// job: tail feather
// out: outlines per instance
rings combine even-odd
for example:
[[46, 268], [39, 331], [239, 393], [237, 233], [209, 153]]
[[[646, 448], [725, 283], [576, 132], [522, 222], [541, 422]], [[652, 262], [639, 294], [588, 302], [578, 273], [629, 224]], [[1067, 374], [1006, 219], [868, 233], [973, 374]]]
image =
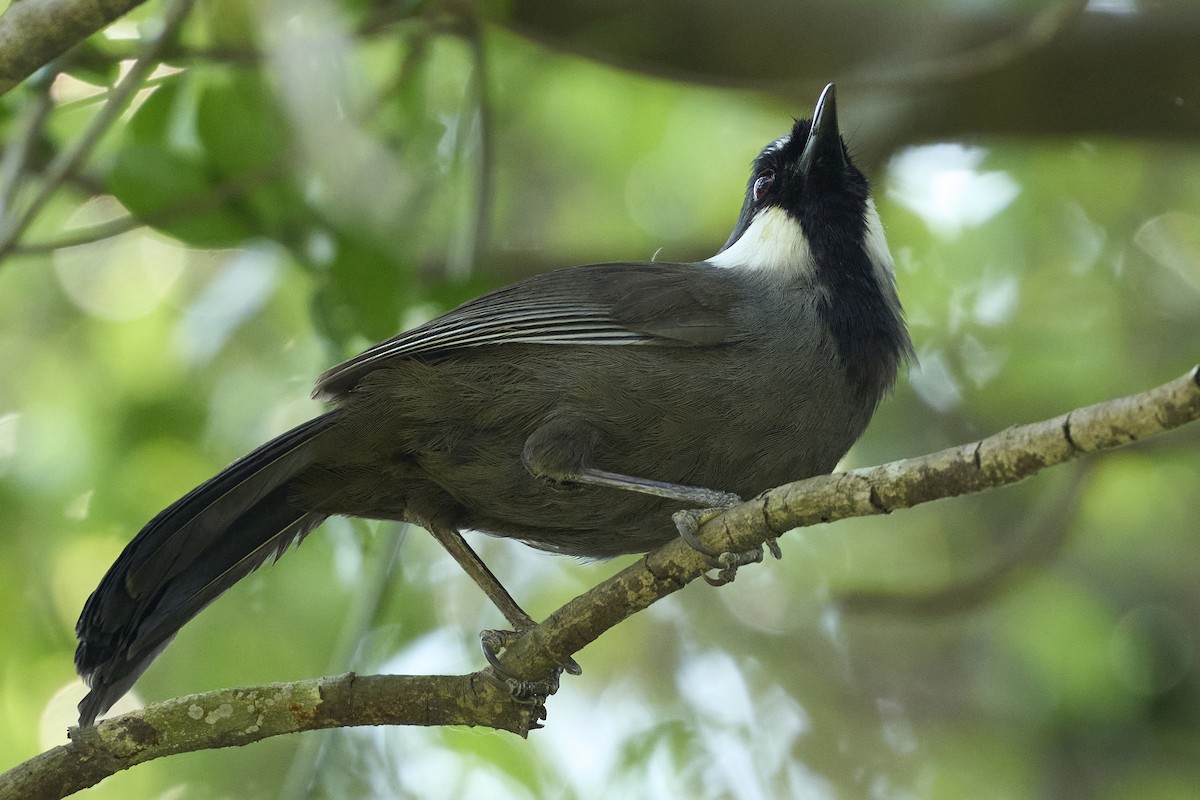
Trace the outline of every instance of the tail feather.
[[85, 605], [77, 625], [76, 669], [92, 689], [79, 706], [81, 725], [89, 725], [125, 693], [182, 626], [209, 603], [272, 556], [276, 558], [323, 521], [326, 516], [295, 505], [292, 481], [313, 462], [315, 440], [335, 420], [335, 411], [293, 429], [247, 455], [161, 512], [130, 542]]

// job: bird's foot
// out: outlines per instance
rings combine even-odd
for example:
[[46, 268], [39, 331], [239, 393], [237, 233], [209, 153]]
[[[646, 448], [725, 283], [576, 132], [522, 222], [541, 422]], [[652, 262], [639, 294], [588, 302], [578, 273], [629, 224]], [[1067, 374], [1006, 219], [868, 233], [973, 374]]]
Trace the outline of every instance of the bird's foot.
[[[706, 557], [711, 568], [717, 571], [716, 577], [711, 576], [706, 572], [702, 576], [707, 583], [714, 586], [720, 586], [731, 582], [735, 579], [738, 568], [748, 564], [762, 562], [764, 545], [757, 545], [743, 552], [716, 552], [702, 543], [697, 534], [702, 525], [724, 511], [725, 507], [710, 508], [678, 511], [673, 516], [673, 520], [682, 539], [695, 550]], [[776, 537], [770, 537], [765, 544], [766, 548], [777, 560], [782, 556]]]
[[506, 691], [517, 702], [528, 704], [537, 704], [556, 692], [559, 687], [559, 677], [563, 671], [573, 675], [581, 675], [582, 669], [574, 659], [568, 658], [555, 667], [549, 678], [535, 681], [524, 680], [512, 674], [502, 666], [498, 657], [499, 653], [513, 642], [523, 636], [526, 631], [498, 630], [483, 630], [480, 635], [481, 649], [492, 671], [493, 683]]

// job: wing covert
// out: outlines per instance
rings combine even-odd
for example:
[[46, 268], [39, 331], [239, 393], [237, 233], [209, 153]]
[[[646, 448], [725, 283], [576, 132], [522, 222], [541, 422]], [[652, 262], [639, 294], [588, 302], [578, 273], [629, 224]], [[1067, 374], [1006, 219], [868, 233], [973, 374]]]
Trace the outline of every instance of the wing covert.
[[319, 378], [313, 396], [330, 400], [346, 394], [368, 373], [394, 359], [441, 355], [459, 349], [510, 344], [601, 346], [649, 345], [670, 346], [717, 345], [731, 336], [730, 308], [740, 293], [727, 277], [703, 265], [650, 262], [602, 264], [566, 269], [538, 275], [474, 299], [426, 323], [373, 346], [353, 358], [327, 371]]

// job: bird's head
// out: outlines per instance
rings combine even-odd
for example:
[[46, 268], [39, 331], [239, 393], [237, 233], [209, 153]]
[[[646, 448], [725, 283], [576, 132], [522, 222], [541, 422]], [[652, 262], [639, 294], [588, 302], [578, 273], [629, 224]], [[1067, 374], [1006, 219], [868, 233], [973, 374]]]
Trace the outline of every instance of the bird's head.
[[725, 246], [708, 262], [718, 266], [782, 274], [789, 277], [817, 276], [818, 271], [867, 266], [868, 273], [891, 281], [892, 262], [865, 175], [854, 165], [839, 131], [835, 87], [829, 83], [822, 92], [811, 119], [797, 120], [791, 132], [766, 146], [755, 160], [740, 217]]

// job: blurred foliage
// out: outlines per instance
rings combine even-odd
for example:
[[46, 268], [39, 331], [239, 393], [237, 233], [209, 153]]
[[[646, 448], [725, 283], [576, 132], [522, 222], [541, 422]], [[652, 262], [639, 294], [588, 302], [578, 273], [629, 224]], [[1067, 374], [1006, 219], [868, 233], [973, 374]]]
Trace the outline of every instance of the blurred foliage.
[[[0, 769], [62, 741], [82, 690], [72, 674], [73, 624], [84, 600], [124, 544], [153, 513], [245, 451], [319, 410], [308, 397], [311, 376], [360, 347], [519, 276], [567, 264], [638, 258], [701, 260], [721, 246], [736, 215], [750, 158], [807, 110], [736, 92], [671, 83], [561, 55], [508, 33], [449, 22], [412, 2], [402, 22], [373, 27], [366, 3], [310, 7], [284, 19], [237, 0], [206, 4], [184, 30], [181, 46], [215, 54], [172, 59], [0, 267], [0, 574]], [[312, 782], [310, 797], [572, 797], [1185, 798], [1200, 784], [1200, 431], [1187, 430], [1081, 465], [1069, 465], [1011, 489], [785, 536], [783, 561], [748, 570], [720, 592], [696, 585], [617, 628], [579, 655], [585, 670], [550, 701], [548, 727], [526, 741], [484, 730], [346, 730], [160, 760], [109, 779], [85, 797], [274, 797]], [[983, 140], [900, 144], [887, 162], [870, 165], [920, 360], [847, 460], [851, 467], [920, 454], [1172, 379], [1200, 359], [1200, 149], [1133, 141]], [[251, 576], [187, 627], [137, 686], [136, 703], [213, 688], [346, 671], [476, 670], [476, 631], [500, 622], [473, 586], [420, 530], [406, 537], [394, 575], [388, 568], [395, 527], [332, 521], [281, 564]], [[154, 12], [143, 9], [76, 53], [52, 87], [53, 110], [30, 155], [36, 169], [81, 131], [119, 71], [104, 55]], [[483, 556], [536, 617], [617, 569], [531, 552], [513, 543], [480, 541]], [[34, 102], [34, 88], [0, 97], [0, 141], [14, 142]], [[918, 613], [887, 602], [952, 586], [979, 600]], [[843, 125], [853, 148], [861, 117], [852, 92], [841, 95]], [[1027, 549], [1008, 571], [991, 575], [989, 567]], [[877, 603], [841, 604], [851, 592]]]

